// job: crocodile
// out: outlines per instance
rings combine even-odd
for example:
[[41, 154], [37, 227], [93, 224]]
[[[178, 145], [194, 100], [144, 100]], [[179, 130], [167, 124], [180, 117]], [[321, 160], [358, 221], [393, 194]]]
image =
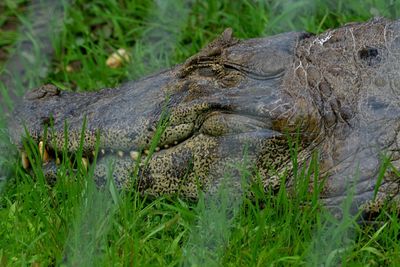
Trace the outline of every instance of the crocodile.
[[15, 110], [9, 127], [12, 140], [22, 151], [22, 166], [30, 168], [22, 145], [28, 134], [39, 145], [45, 174], [49, 176], [56, 174], [59, 154], [55, 152], [65, 150], [72, 155], [82, 148], [82, 164], [86, 166], [96, 158], [94, 178], [98, 184], [104, 184], [111, 161], [113, 181], [120, 188], [128, 187], [135, 183], [139, 192], [150, 196], [177, 195], [190, 199], [198, 199], [200, 191], [211, 192], [220, 186], [226, 173], [230, 173], [232, 186], [241, 186], [240, 176], [250, 172], [249, 180], [260, 183], [265, 192], [275, 192], [284, 185], [290, 193], [296, 185], [292, 143], [296, 143], [298, 168], [309, 164], [313, 158], [317, 158], [319, 165], [318, 175], [312, 176], [309, 187], [311, 193], [317, 185], [322, 185], [320, 196], [322, 202], [327, 208], [339, 209], [349, 188], [354, 188], [351, 212], [362, 210], [373, 212], [379, 210], [388, 201], [400, 207], [399, 196], [400, 182], [397, 171], [400, 166], [400, 22], [381, 18], [375, 18], [363, 23], [352, 23], [316, 35], [304, 32], [290, 32], [267, 37], [241, 40], [234, 37], [231, 29], [227, 29], [217, 38], [182, 64], [138, 80], [125, 83], [116, 88], [108, 88], [95, 92], [72, 92], [63, 90], [53, 85], [45, 85], [27, 93]]

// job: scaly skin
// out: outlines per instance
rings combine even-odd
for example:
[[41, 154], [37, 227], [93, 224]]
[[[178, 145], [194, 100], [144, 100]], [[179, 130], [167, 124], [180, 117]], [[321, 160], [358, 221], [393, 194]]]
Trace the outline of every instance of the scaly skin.
[[[285, 186], [290, 190], [294, 183], [287, 137], [300, 140], [299, 161], [301, 165], [309, 163], [312, 152], [318, 151], [320, 166], [320, 180], [325, 179], [322, 200], [332, 210], [339, 207], [349, 187], [354, 186], [354, 198], [351, 211], [355, 212], [361, 207], [369, 211], [377, 210], [386, 199], [398, 204], [399, 180], [392, 169], [399, 167], [400, 81], [400, 22], [375, 19], [365, 23], [352, 24], [314, 36], [304, 33], [288, 33], [266, 38], [239, 40], [233, 38], [229, 28], [216, 40], [181, 65], [135, 82], [126, 83], [115, 89], [106, 89], [93, 93], [62, 92], [53, 86], [45, 86], [28, 93], [15, 112], [10, 131], [15, 143], [21, 145], [25, 126], [37, 142], [46, 139], [46, 147], [49, 152], [66, 148], [73, 154], [79, 146], [83, 122], [86, 117], [84, 156], [90, 160], [98, 132], [101, 151], [95, 173], [99, 183], [105, 180], [107, 160], [111, 158], [115, 161], [113, 177], [118, 187], [130, 184], [138, 152], [148, 150], [158, 122], [163, 114], [167, 114], [168, 120], [156, 150], [146, 166], [142, 166], [138, 173], [140, 191], [154, 196], [177, 193], [188, 198], [196, 199], [199, 187], [206, 191], [214, 191], [227, 171], [238, 179], [232, 181], [233, 186], [240, 184], [239, 173], [229, 166], [238, 162], [252, 173], [258, 171], [265, 190], [277, 190], [281, 185], [279, 175], [286, 172], [290, 174]], [[387, 170], [375, 199], [374, 190], [383, 156], [387, 157], [394, 168]], [[44, 125], [48, 124], [52, 117], [54, 132], [43, 138]], [[65, 121], [68, 129], [68, 144], [64, 144]], [[51, 159], [46, 168], [51, 174], [54, 164]]]

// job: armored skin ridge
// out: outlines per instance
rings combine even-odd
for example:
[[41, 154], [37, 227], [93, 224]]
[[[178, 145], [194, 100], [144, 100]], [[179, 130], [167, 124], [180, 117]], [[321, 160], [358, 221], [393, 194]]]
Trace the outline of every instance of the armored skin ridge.
[[[350, 187], [355, 190], [350, 212], [356, 213], [360, 208], [367, 212], [377, 212], [387, 201], [399, 206], [399, 179], [396, 174], [400, 165], [399, 140], [400, 118], [400, 21], [392, 21], [377, 17], [365, 23], [354, 23], [316, 35], [299, 32], [291, 32], [269, 37], [241, 40], [234, 38], [230, 29], [189, 59], [185, 63], [137, 81], [123, 84], [118, 88], [82, 93], [62, 91], [52, 85], [46, 85], [27, 93], [15, 111], [9, 129], [13, 142], [21, 148], [27, 131], [38, 145], [46, 176], [55, 176], [59, 159], [55, 152], [65, 149], [72, 155], [79, 147], [82, 131], [84, 135], [82, 166], [91, 164], [98, 137], [99, 151], [94, 175], [98, 185], [105, 182], [109, 160], [114, 160], [113, 179], [118, 187], [131, 185], [136, 162], [142, 161], [136, 173], [139, 192], [153, 196], [178, 194], [184, 198], [197, 199], [199, 189], [209, 192], [217, 189], [226, 173], [230, 174], [232, 186], [240, 186], [240, 172], [232, 166], [239, 164], [259, 179], [266, 191], [286, 186], [289, 193], [294, 187], [293, 167], [288, 142], [290, 138], [299, 142], [298, 161], [301, 167], [309, 163], [313, 154], [319, 156], [319, 181], [310, 181], [309, 191], [314, 190], [313, 185], [323, 183], [321, 200], [330, 210], [339, 209]], [[23, 167], [29, 169], [30, 163], [24, 150], [21, 154]], [[383, 179], [377, 179], [384, 161], [388, 162]], [[151, 145], [157, 135], [159, 139], [157, 147]], [[283, 174], [288, 175], [285, 184], [281, 184]], [[143, 165], [147, 154], [151, 154]]]

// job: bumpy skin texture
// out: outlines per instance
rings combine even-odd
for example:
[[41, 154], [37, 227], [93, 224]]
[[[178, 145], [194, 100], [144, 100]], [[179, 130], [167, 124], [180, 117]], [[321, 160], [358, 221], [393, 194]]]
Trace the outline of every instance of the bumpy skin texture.
[[[259, 173], [265, 190], [275, 190], [282, 186], [293, 188], [294, 176], [290, 176], [285, 185], [280, 184], [280, 173], [292, 173], [288, 137], [300, 140], [299, 163], [307, 165], [314, 150], [319, 152], [321, 180], [326, 179], [321, 196], [325, 204], [333, 209], [340, 206], [348, 188], [354, 188], [353, 213], [361, 207], [374, 212], [386, 200], [398, 203], [399, 180], [394, 171], [399, 166], [400, 88], [400, 22], [380, 18], [364, 23], [355, 23], [315, 36], [305, 33], [287, 33], [270, 37], [245, 40], [236, 40], [228, 29], [216, 40], [181, 65], [135, 82], [129, 82], [114, 89], [106, 89], [93, 93], [77, 93], [61, 91], [53, 86], [45, 86], [27, 93], [22, 103], [16, 109], [10, 130], [14, 143], [21, 145], [25, 127], [37, 142], [45, 138], [48, 151], [61, 150], [65, 147], [73, 154], [78, 147], [84, 118], [86, 118], [84, 153], [90, 159], [98, 132], [101, 151], [95, 173], [100, 184], [106, 175], [107, 158], [114, 159], [114, 179], [119, 187], [130, 184], [135, 163], [130, 157], [131, 152], [148, 150], [158, 122], [163, 114], [168, 114], [168, 122], [159, 142], [160, 151], [155, 151], [150, 160], [138, 170], [138, 183], [140, 191], [154, 196], [177, 193], [196, 200], [199, 187], [206, 191], [214, 191], [227, 171], [233, 176], [233, 185], [240, 185], [240, 172], [231, 167], [233, 163], [240, 163], [244, 169]], [[387, 158], [394, 168], [388, 169], [375, 198], [374, 191], [383, 157]], [[43, 138], [44, 126], [52, 120], [54, 132]], [[64, 144], [65, 121], [68, 129], [68, 143]], [[53, 170], [54, 162], [48, 162], [46, 169]]]

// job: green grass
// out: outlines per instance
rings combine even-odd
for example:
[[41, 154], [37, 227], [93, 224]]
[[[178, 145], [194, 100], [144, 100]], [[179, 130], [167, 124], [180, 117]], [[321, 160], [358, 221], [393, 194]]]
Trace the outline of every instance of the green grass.
[[[220, 199], [203, 198], [197, 203], [191, 203], [175, 198], [162, 198], [151, 200], [140, 197], [134, 191], [118, 192], [111, 185], [99, 190], [94, 186], [89, 174], [82, 168], [75, 174], [71, 174], [69, 165], [63, 163], [56, 182], [52, 187], [46, 183], [34, 146], [29, 155], [39, 163], [33, 166], [33, 177], [22, 171], [18, 158], [3, 152], [0, 156], [0, 164], [10, 170], [8, 183], [0, 186], [0, 266], [53, 265], [100, 266], [177, 266], [182, 265], [213, 266], [339, 266], [400, 266], [399, 232], [400, 224], [397, 214], [387, 210], [381, 213], [382, 224], [361, 226], [350, 217], [339, 222], [329, 216], [317, 201], [317, 195], [309, 194], [304, 189], [312, 172], [318, 170], [318, 162], [298, 171], [299, 188], [297, 197], [290, 198], [283, 187], [276, 195], [262, 193], [255, 184], [251, 189], [256, 198], [250, 199], [244, 195], [234, 200], [223, 190]], [[1, 76], [9, 71], [11, 61], [21, 57], [27, 72], [23, 75], [13, 74], [13, 89], [19, 94], [42, 83], [51, 82], [67, 90], [85, 91], [114, 86], [125, 80], [134, 79], [183, 61], [213, 39], [227, 27], [231, 27], [237, 37], [248, 38], [269, 35], [292, 30], [304, 30], [316, 33], [353, 21], [363, 21], [378, 15], [394, 18], [399, 16], [400, 3], [393, 1], [232, 1], [157, 1], [77, 0], [72, 4], [60, 1], [65, 11], [61, 25], [48, 28], [48, 39], [34, 33], [34, 25], [46, 20], [46, 16], [32, 16], [27, 1], [7, 1], [0, 3], [0, 66]], [[105, 64], [107, 57], [118, 48], [125, 48], [131, 53], [132, 61], [117, 69], [110, 69]], [[9, 106], [13, 105], [12, 99], [7, 96], [8, 89], [0, 83], [1, 100]], [[22, 41], [30, 41], [34, 48], [31, 52], [21, 50]], [[50, 45], [54, 51], [52, 56], [42, 51], [50, 51], [45, 45]], [[1, 136], [5, 135], [3, 117], [1, 123]], [[67, 65], [73, 66], [74, 72], [66, 72]], [[2, 147], [8, 140], [3, 136]], [[228, 205], [236, 201], [242, 205]]]

